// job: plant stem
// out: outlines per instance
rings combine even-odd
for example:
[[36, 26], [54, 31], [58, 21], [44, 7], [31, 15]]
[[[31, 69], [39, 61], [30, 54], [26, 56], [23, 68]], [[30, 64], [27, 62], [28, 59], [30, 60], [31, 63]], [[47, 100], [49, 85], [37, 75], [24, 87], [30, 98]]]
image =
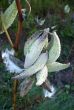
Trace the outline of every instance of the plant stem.
[[[16, 34], [16, 38], [14, 46], [14, 48], [17, 52], [19, 45], [20, 39], [20, 35], [22, 31], [22, 27], [23, 19], [21, 8], [21, 5], [20, 0], [16, 0], [16, 4], [18, 12], [18, 29]], [[14, 80], [14, 84], [13, 87], [14, 85], [13, 90], [13, 110], [16, 110], [16, 96], [17, 84], [18, 80]]]
[[16, 96], [17, 84], [18, 81], [16, 80], [14, 80], [13, 85], [13, 110], [16, 110]]
[[22, 31], [22, 23], [18, 21], [18, 30], [16, 34], [16, 38], [14, 46], [14, 48], [17, 52], [19, 45], [20, 39], [20, 35]]
[[15, 51], [16, 50], [18, 50], [20, 39], [20, 35], [22, 31], [22, 26], [23, 18], [21, 9], [21, 5], [20, 0], [16, 0], [16, 4], [18, 12], [18, 30], [16, 34], [16, 38], [14, 46]]
[[[21, 8], [22, 10], [20, 0], [16, 0], [16, 4], [18, 12], [18, 29], [16, 34], [16, 38], [14, 46], [13, 46], [15, 50], [18, 50], [20, 39], [20, 35], [22, 31], [22, 27], [23, 19]], [[16, 96], [17, 82], [19, 81], [15, 80], [14, 81], [13, 95], [13, 110], [16, 110]], [[31, 7], [28, 1], [26, 0], [27, 3], [29, 7], [29, 11], [30, 9], [29, 13], [29, 15], [31, 11]]]

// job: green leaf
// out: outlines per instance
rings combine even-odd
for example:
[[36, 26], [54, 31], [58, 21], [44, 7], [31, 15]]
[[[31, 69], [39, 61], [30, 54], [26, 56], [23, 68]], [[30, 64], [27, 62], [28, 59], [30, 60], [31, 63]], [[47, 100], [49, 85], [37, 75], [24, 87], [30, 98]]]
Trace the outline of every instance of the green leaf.
[[49, 46], [49, 62], [51, 63], [57, 60], [60, 55], [61, 49], [60, 39], [59, 38], [56, 32], [54, 31], [53, 31], [51, 36], [51, 40]]
[[33, 76], [31, 75], [35, 74], [42, 69], [45, 65], [48, 59], [48, 54], [46, 53], [42, 53], [39, 57], [37, 61], [31, 66], [27, 69], [26, 69], [21, 73], [20, 74], [15, 76], [15, 77], [12, 78], [14, 79], [22, 79], [26, 77]]
[[[3, 22], [7, 30], [10, 26], [11, 26], [14, 21], [16, 17], [18, 12], [17, 9], [15, 0], [12, 2], [12, 3], [3, 14], [3, 20], [4, 18]], [[1, 29], [0, 34], [4, 32], [4, 30], [2, 30]]]
[[48, 72], [55, 72], [68, 68], [70, 65], [70, 63], [64, 64], [56, 62], [51, 63], [47, 62]]
[[44, 68], [43, 66], [43, 69], [39, 71], [36, 75], [36, 79], [37, 79], [36, 85], [39, 86], [43, 84], [46, 80], [48, 75], [48, 69], [46, 65]]

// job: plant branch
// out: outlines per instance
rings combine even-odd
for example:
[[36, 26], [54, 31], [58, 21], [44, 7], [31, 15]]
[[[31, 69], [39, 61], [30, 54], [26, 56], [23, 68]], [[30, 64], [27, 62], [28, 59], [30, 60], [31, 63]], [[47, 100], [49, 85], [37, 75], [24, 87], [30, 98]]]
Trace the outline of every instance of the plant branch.
[[16, 34], [16, 38], [14, 46], [15, 51], [16, 50], [18, 50], [20, 39], [20, 35], [22, 31], [22, 26], [23, 18], [21, 9], [21, 5], [20, 0], [16, 0], [16, 4], [18, 12], [18, 30]]
[[[14, 47], [15, 50], [18, 50], [20, 39], [20, 37], [22, 30], [23, 16], [22, 17], [21, 5], [20, 0], [16, 0], [16, 4], [18, 12], [18, 30], [17, 30], [15, 42]], [[13, 110], [16, 110], [16, 97], [17, 83], [19, 81], [15, 80], [14, 81], [13, 87], [14, 85], [13, 90]]]
[[16, 96], [17, 84], [18, 81], [16, 80], [14, 80], [13, 85], [13, 110], [16, 110]]
[[20, 0], [16, 0], [16, 4], [18, 12], [19, 20], [21, 23], [23, 20], [23, 18], [21, 9], [22, 9], [21, 5]]

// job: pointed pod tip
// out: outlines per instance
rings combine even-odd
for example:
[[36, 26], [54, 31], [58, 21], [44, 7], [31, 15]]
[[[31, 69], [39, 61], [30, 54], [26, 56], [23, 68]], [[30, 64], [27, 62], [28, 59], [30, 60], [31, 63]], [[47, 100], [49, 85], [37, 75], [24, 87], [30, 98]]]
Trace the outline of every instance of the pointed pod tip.
[[36, 86], [40, 86], [45, 82], [43, 81], [44, 82], [39, 81], [37, 83], [36, 81]]
[[47, 66], [43, 66], [45, 67], [39, 71], [36, 75], [37, 80], [36, 85], [37, 86], [39, 86], [43, 84], [46, 80], [48, 76], [48, 71]]
[[69, 63], [71, 62], [67, 63], [67, 65], [69, 68], [71, 64]]
[[40, 86], [40, 84], [38, 83], [36, 83], [36, 86]]
[[68, 63], [63, 64], [67, 67], [66, 68], [70, 67], [71, 63], [70, 62]]

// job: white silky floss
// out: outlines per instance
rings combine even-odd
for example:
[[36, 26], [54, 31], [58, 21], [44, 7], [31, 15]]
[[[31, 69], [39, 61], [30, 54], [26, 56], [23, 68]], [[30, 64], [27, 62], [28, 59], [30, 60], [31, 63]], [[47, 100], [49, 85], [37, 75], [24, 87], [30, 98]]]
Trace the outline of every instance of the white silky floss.
[[50, 86], [51, 92], [47, 91], [49, 90], [43, 89], [44, 96], [49, 98], [53, 98], [51, 97], [55, 94], [56, 90], [52, 84], [51, 88]]
[[11, 50], [6, 49], [6, 50], [2, 52], [2, 58], [7, 70], [11, 72], [9, 73], [18, 73], [22, 72], [22, 69], [15, 64], [15, 63], [11, 61], [9, 56], [12, 55], [14, 56], [15, 52], [12, 48]]

